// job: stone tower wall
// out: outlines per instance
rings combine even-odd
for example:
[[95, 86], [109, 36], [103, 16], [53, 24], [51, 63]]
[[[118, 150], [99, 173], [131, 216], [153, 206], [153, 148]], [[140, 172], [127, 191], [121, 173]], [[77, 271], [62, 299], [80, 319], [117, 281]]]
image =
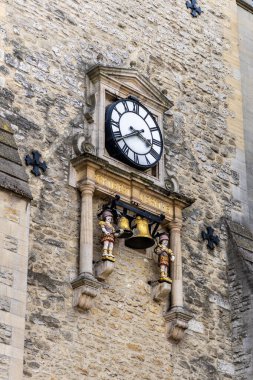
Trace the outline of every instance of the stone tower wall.
[[29, 202], [13, 193], [10, 193], [0, 188], [0, 245], [1, 249], [0, 266], [0, 378], [5, 380], [9, 379], [18, 380], [22, 378], [23, 370], [24, 340], [27, 291], [27, 272], [28, 250], [29, 212]]
[[[28, 281], [28, 301], [26, 323], [24, 379], [70, 380], [99, 378], [125, 380], [130, 379], [197, 380], [236, 379], [234, 373], [226, 258], [227, 236], [222, 217], [230, 217], [232, 212], [238, 216], [243, 212], [240, 197], [233, 198], [234, 188], [240, 196], [241, 184], [235, 163], [238, 146], [243, 153], [243, 131], [242, 126], [238, 51], [235, 47], [237, 41], [236, 2], [214, 0], [201, 4], [205, 12], [197, 18], [192, 18], [183, 1], [116, 1], [81, 0], [58, 2], [22, 0], [15, 0], [11, 3], [1, 0], [0, 15], [1, 24], [0, 79], [1, 89], [0, 114], [12, 123], [21, 156], [37, 148], [48, 165], [47, 173], [38, 179], [30, 175], [30, 184], [34, 198], [32, 202]], [[195, 204], [185, 211], [182, 235], [183, 252], [184, 297], [186, 306], [195, 314], [183, 341], [177, 346], [166, 341], [164, 321], [162, 315], [164, 306], [152, 302], [148, 281], [157, 275], [157, 265], [148, 255], [125, 248], [122, 242], [117, 248], [117, 261], [115, 270], [96, 299], [96, 305], [90, 312], [82, 313], [72, 308], [72, 292], [70, 281], [77, 275], [80, 213], [80, 194], [68, 184], [69, 162], [72, 152], [72, 135], [83, 126], [82, 108], [85, 102], [85, 71], [96, 63], [135, 68], [174, 101], [175, 105], [165, 120], [166, 172], [177, 177], [181, 192], [196, 198]], [[201, 229], [212, 224], [221, 240], [220, 246], [210, 253], [201, 239]], [[96, 256], [100, 248], [98, 236], [94, 236]], [[96, 198], [94, 207], [95, 211], [103, 200]], [[94, 214], [94, 225], [97, 232], [97, 220]]]

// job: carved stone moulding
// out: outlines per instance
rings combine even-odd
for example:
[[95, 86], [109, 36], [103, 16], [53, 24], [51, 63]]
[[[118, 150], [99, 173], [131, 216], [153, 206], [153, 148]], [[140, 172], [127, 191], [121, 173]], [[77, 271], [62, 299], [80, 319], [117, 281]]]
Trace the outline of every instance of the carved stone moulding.
[[88, 310], [92, 308], [93, 307], [94, 299], [97, 296], [102, 285], [90, 274], [86, 273], [82, 273], [71, 283], [73, 290], [73, 307], [77, 307], [83, 310]]
[[164, 315], [165, 320], [167, 325], [167, 339], [172, 342], [177, 343], [179, 343], [182, 339], [184, 335], [185, 330], [188, 328], [188, 324], [189, 322], [193, 317], [192, 313], [189, 312], [182, 307], [174, 307], [168, 312]]

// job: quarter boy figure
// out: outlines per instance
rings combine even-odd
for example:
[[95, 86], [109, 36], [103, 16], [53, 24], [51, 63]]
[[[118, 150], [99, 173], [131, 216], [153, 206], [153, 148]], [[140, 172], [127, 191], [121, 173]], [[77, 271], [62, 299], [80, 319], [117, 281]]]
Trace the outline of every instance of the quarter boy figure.
[[158, 262], [160, 269], [160, 277], [159, 282], [165, 282], [172, 283], [172, 281], [168, 274], [169, 268], [169, 261], [173, 262], [175, 259], [175, 257], [171, 249], [168, 248], [169, 242], [169, 238], [168, 234], [164, 233], [162, 233], [159, 237], [159, 243], [156, 247], [154, 251], [158, 256]]
[[[111, 211], [109, 210], [105, 210], [102, 215], [102, 221], [99, 222], [99, 226], [101, 227], [102, 233], [101, 239], [101, 243], [103, 243], [103, 247], [102, 260], [108, 260], [114, 262], [115, 262], [115, 258], [113, 254], [113, 250], [115, 238], [118, 234], [115, 229], [112, 223], [113, 223], [113, 215]], [[118, 231], [122, 233], [122, 230]]]

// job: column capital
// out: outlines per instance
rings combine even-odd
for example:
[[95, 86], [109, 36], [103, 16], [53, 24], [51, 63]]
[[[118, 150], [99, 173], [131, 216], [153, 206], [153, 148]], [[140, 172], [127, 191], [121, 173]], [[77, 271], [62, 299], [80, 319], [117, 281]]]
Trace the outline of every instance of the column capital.
[[87, 181], [82, 181], [79, 186], [79, 189], [83, 195], [88, 194], [92, 195], [94, 193], [95, 189], [95, 184], [94, 182], [90, 180], [85, 180]]

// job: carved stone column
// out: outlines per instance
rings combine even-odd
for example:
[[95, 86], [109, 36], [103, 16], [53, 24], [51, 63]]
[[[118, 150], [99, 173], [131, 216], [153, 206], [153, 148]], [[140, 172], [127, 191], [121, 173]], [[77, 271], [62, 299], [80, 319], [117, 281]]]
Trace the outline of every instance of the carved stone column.
[[183, 337], [184, 332], [188, 327], [188, 323], [192, 316], [189, 312], [184, 309], [183, 300], [183, 288], [182, 265], [181, 238], [181, 232], [182, 224], [181, 220], [174, 220], [169, 224], [170, 232], [170, 236], [171, 248], [175, 256], [175, 260], [172, 266], [172, 280], [171, 303], [171, 308], [164, 316], [167, 323], [167, 335], [168, 339], [178, 343]]
[[171, 307], [183, 307], [183, 293], [182, 270], [182, 264], [181, 241], [181, 234], [182, 222], [178, 220], [179, 221], [172, 221], [169, 226], [170, 228], [170, 246], [175, 256], [175, 260], [172, 265], [172, 280], [173, 280], [172, 284], [171, 303]]
[[84, 310], [90, 309], [93, 304], [93, 300], [97, 295], [101, 284], [97, 281], [93, 275], [93, 200], [93, 196], [95, 189], [95, 184], [91, 181], [86, 181], [80, 186], [81, 194], [81, 213], [80, 236], [79, 270], [79, 276], [71, 283], [74, 290], [73, 299], [73, 306], [76, 306]]
[[92, 267], [93, 263], [93, 196], [95, 189], [95, 185], [92, 181], [87, 182], [83, 184], [80, 188], [81, 192], [81, 215], [80, 238], [79, 274], [85, 273], [88, 274], [93, 275]]

